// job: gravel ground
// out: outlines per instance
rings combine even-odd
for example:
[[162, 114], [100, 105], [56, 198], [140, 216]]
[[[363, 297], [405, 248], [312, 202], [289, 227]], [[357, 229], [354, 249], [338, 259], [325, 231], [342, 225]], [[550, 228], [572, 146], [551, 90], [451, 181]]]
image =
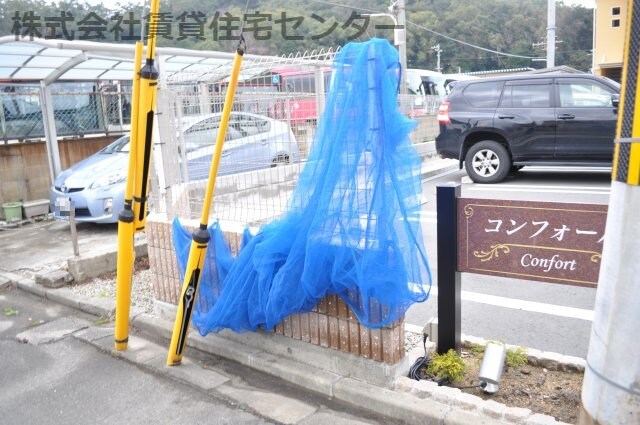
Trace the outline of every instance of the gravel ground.
[[[151, 283], [153, 274], [148, 267], [148, 260], [145, 256], [136, 262], [136, 270], [133, 277], [133, 281], [131, 299], [131, 306], [142, 308], [147, 313], [153, 314], [153, 293]], [[87, 297], [108, 298], [115, 299], [116, 293], [116, 274], [112, 273], [77, 284], [74, 284], [69, 287], [73, 292], [83, 297]]]
[[405, 331], [405, 349], [407, 353], [412, 349], [416, 347], [421, 347], [422, 349], [423, 343], [423, 335], [419, 333], [415, 333], [407, 331]]

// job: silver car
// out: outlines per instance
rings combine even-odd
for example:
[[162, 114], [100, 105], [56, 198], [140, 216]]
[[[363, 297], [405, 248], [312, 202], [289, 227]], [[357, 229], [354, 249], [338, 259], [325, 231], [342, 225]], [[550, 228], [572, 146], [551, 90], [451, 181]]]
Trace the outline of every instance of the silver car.
[[96, 153], [77, 163], [59, 175], [50, 189], [50, 196], [51, 210], [56, 218], [61, 218], [64, 213], [64, 205], [72, 201], [75, 207], [76, 220], [103, 223], [112, 223], [117, 222], [119, 212], [123, 209], [124, 201], [125, 180], [127, 176], [129, 145], [129, 135], [120, 138]]
[[[251, 113], [235, 112], [231, 114], [218, 170], [218, 175], [223, 175], [271, 167], [283, 164], [298, 162], [299, 158], [298, 144], [288, 124], [284, 122]], [[215, 141], [220, 123], [221, 114], [217, 113], [203, 117], [199, 117], [183, 122], [184, 131], [182, 135], [186, 159], [188, 165], [187, 169], [190, 180], [199, 180], [207, 178], [215, 146]]]
[[[56, 218], [62, 218], [64, 214], [60, 207], [73, 201], [76, 221], [104, 223], [114, 223], [118, 221], [118, 215], [123, 208], [125, 185], [127, 175], [129, 146], [129, 135], [118, 139], [103, 149], [79, 162], [59, 175], [50, 189], [51, 210]], [[232, 113], [230, 119], [218, 173], [222, 175], [266, 168], [299, 161], [298, 145], [290, 128], [286, 123], [262, 116], [248, 113]], [[221, 114], [217, 113], [204, 116], [184, 118], [182, 127], [178, 132], [179, 149], [182, 157], [186, 159], [189, 180], [207, 179], [208, 175]]]

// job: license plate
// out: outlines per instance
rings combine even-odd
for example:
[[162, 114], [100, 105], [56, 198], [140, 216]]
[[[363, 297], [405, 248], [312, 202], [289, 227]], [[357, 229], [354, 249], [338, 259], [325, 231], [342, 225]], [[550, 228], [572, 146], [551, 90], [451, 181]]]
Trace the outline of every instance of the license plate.
[[57, 213], [58, 211], [61, 215], [65, 216], [69, 215], [69, 214], [71, 207], [71, 203], [69, 198], [65, 197], [57, 197], [56, 201], [55, 202], [55, 208]]

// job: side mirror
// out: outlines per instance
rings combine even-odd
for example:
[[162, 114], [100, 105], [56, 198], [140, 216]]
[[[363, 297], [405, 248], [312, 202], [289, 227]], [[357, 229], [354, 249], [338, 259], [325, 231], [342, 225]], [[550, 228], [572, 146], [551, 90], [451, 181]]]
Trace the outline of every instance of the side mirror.
[[616, 109], [619, 105], [620, 95], [615, 93], [611, 95], [611, 100], [613, 107], [616, 107]]

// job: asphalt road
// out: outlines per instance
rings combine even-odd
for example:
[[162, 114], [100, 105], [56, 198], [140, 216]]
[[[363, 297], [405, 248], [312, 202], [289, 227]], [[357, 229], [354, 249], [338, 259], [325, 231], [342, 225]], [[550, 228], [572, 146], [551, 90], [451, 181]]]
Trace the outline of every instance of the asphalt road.
[[[590, 288], [463, 273], [462, 278], [462, 333], [517, 345], [586, 358], [596, 290]], [[450, 182], [462, 183], [462, 197], [594, 203], [607, 204], [610, 182], [610, 172], [603, 169], [539, 167], [527, 167], [498, 185], [478, 185], [470, 182], [464, 171], [457, 171], [423, 182], [423, 197], [426, 201], [420, 216], [435, 287], [437, 287], [436, 214], [435, 188], [439, 184]], [[430, 318], [437, 316], [437, 290], [426, 302], [412, 306], [407, 314], [407, 323], [422, 328]]]

